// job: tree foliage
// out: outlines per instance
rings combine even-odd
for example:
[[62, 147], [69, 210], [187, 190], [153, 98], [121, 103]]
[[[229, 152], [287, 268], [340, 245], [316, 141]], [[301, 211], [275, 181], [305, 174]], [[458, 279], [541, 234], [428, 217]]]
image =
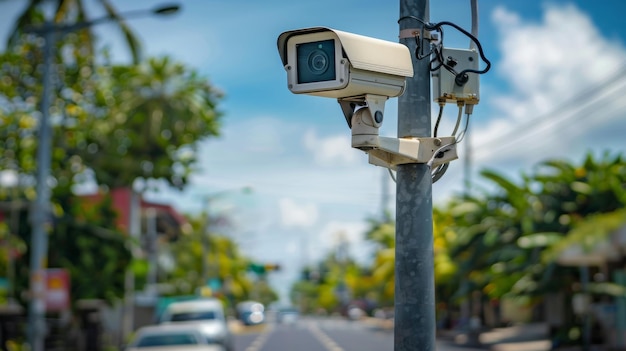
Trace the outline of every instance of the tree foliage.
[[[559, 265], [559, 254], [573, 246], [582, 246], [585, 252], [592, 252], [601, 244], [605, 244], [612, 233], [626, 225], [626, 162], [621, 155], [611, 155], [607, 153], [596, 159], [589, 153], [580, 165], [560, 160], [550, 160], [540, 163], [528, 174], [522, 174], [516, 182], [494, 171], [484, 170], [481, 177], [495, 186], [495, 190], [475, 196], [456, 197], [433, 210], [434, 262], [437, 300], [454, 305], [478, 292], [487, 298], [497, 300], [507, 297], [523, 297], [532, 300], [551, 292], [571, 293], [579, 276], [579, 268]], [[354, 279], [358, 283], [350, 287], [360, 294], [369, 288], [369, 296], [381, 306], [393, 305], [394, 288], [395, 230], [393, 220], [387, 220], [370, 220], [370, 228], [365, 234], [366, 239], [375, 244], [377, 248], [371, 264], [360, 269]], [[329, 281], [325, 274], [321, 280], [311, 273], [322, 269], [308, 267], [303, 272], [303, 278], [292, 288], [296, 296], [304, 297], [308, 306], [322, 306], [321, 298], [323, 291], [334, 291], [337, 282], [330, 281], [335, 287], [324, 287]], [[592, 289], [603, 293], [620, 294], [625, 290], [609, 284], [595, 284]], [[320, 267], [326, 267], [331, 261], [325, 260]]]
[[78, 128], [72, 132], [83, 146], [75, 151], [93, 172], [98, 183], [111, 187], [126, 186], [138, 178], [167, 180], [173, 186], [181, 188], [185, 185], [196, 161], [198, 142], [208, 137], [218, 135], [220, 114], [216, 110], [221, 93], [213, 88], [206, 79], [198, 75], [196, 71], [166, 57], [151, 59], [137, 66], [112, 66], [98, 77], [99, 84], [94, 106], [95, 112], [89, 121], [89, 132], [83, 133]]
[[292, 286], [290, 293], [290, 298], [293, 305], [299, 307], [303, 312], [312, 313], [323, 311], [327, 313], [345, 313], [345, 309], [352, 300], [371, 299], [376, 289], [375, 283], [371, 280], [371, 275], [352, 258], [346, 255], [346, 243], [343, 243], [328, 253], [322, 261], [316, 264], [303, 268], [301, 279]]
[[218, 281], [221, 286], [217, 291], [213, 291], [209, 293], [223, 298], [232, 307], [242, 301], [253, 299], [267, 305], [278, 299], [278, 294], [267, 284], [265, 273], [256, 275], [249, 272], [249, 267], [253, 263], [252, 259], [243, 255], [236, 243], [229, 238], [219, 233], [205, 229], [210, 227], [210, 219], [205, 216], [188, 217], [192, 229], [177, 241], [171, 244], [171, 248], [175, 264], [173, 269], [163, 280], [173, 287], [171, 295], [185, 295], [198, 293], [198, 288], [206, 287], [208, 282], [203, 279], [203, 260], [205, 260], [208, 268], [208, 279]]
[[[610, 214], [625, 206], [626, 163], [621, 155], [613, 156], [606, 154], [597, 161], [590, 153], [579, 166], [560, 160], [550, 160], [537, 165], [533, 174], [522, 176], [521, 182], [517, 184], [494, 172], [484, 171], [483, 176], [497, 185], [499, 190], [481, 197], [455, 201], [449, 207], [455, 218], [454, 230], [458, 233], [459, 240], [454, 244], [452, 253], [459, 266], [457, 277], [471, 283], [471, 289], [477, 289], [493, 298], [499, 298], [504, 296], [539, 295], [552, 291], [563, 291], [571, 288], [571, 282], [577, 278], [577, 270], [558, 264], [558, 249], [583, 241], [606, 239], [606, 232], [598, 222], [596, 230], [586, 230], [582, 235], [579, 226], [586, 221], [594, 219], [604, 222], [614, 219], [608, 230], [614, 230], [626, 221]], [[459, 291], [464, 296], [469, 290]]]
[[[115, 65], [110, 63], [106, 53], [96, 53], [93, 49], [95, 41], [87, 29], [60, 36], [53, 49], [55, 61], [51, 68], [53, 85], [49, 111], [53, 137], [51, 154], [52, 220], [50, 229], [49, 266], [60, 266], [69, 269], [76, 284], [72, 285], [73, 298], [101, 298], [109, 300], [122, 295], [123, 274], [129, 264], [126, 238], [119, 236], [110, 204], [85, 206], [99, 211], [87, 215], [84, 208], [76, 204], [75, 185], [94, 181], [106, 195], [107, 189], [119, 186], [131, 187], [136, 179], [161, 179], [178, 188], [184, 187], [196, 161], [197, 142], [218, 134], [220, 114], [216, 108], [222, 94], [212, 87], [207, 78], [201, 76], [193, 69], [168, 57], [152, 58], [137, 65]], [[0, 55], [0, 171], [16, 174], [19, 180], [17, 194], [4, 194], [0, 201], [33, 201], [35, 197], [36, 152], [38, 146], [43, 74], [43, 40], [33, 34], [24, 34], [26, 26], [43, 24], [42, 1], [32, 0], [17, 22], [6, 51]], [[87, 19], [81, 1], [60, 1], [55, 2], [55, 23], [71, 23]], [[25, 215], [19, 229], [8, 228], [20, 240], [11, 246], [29, 242], [30, 227]], [[16, 271], [25, 289], [28, 275], [27, 251], [17, 262]], [[91, 285], [94, 270], [109, 274]], [[115, 12], [109, 1], [101, 0], [110, 16]]]

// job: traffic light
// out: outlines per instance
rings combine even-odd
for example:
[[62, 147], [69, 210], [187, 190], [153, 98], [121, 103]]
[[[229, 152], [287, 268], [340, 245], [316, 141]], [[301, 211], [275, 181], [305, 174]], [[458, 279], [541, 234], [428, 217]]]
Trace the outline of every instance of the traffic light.
[[266, 270], [264, 265], [254, 264], [255, 263], [250, 263], [248, 266], [248, 271], [250, 271], [258, 275], [262, 275], [266, 273]]
[[266, 272], [273, 271], [280, 271], [281, 269], [281, 268], [280, 264], [265, 264], [264, 267]]
[[263, 275], [269, 272], [275, 271], [279, 271], [281, 268], [280, 264], [270, 263], [262, 264], [250, 263], [247, 268], [247, 270], [252, 272], [258, 275]]

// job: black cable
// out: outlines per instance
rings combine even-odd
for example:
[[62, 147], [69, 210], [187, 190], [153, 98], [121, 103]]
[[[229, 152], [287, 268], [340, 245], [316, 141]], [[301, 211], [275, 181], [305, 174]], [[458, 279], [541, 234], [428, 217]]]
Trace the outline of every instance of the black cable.
[[[416, 35], [415, 38], [416, 44], [415, 57], [420, 60], [430, 56], [434, 52], [434, 48], [431, 48], [430, 52], [426, 54], [423, 54], [421, 42], [423, 39], [421, 35]], [[408, 19], [412, 19], [416, 20], [424, 25], [421, 31], [431, 24], [413, 15], [403, 16], [403, 17], [399, 18], [397, 22], [399, 23], [403, 20]], [[440, 28], [435, 30], [440, 33], [440, 43], [444, 42], [443, 41], [443, 32]]]
[[439, 106], [439, 112], [436, 121], [433, 133], [434, 138], [435, 137], [437, 137], [439, 125], [442, 118], [444, 106], [446, 104], [440, 103]]
[[[430, 64], [430, 71], [433, 72], [437, 71], [442, 65], [442, 61], [441, 63], [436, 55], [432, 55], [436, 57], [434, 57], [431, 59]], [[437, 66], [433, 67], [433, 63], [435, 62], [438, 62], [439, 64]]]
[[431, 47], [431, 49], [427, 54], [423, 54], [423, 46], [421, 45], [421, 41], [422, 41], [421, 37], [418, 35], [419, 36], [415, 36], [416, 48], [414, 53], [416, 58], [419, 60], [421, 60], [427, 57], [430, 57], [434, 51], [434, 47]]
[[437, 53], [439, 58], [443, 56], [439, 54], [439, 50], [442, 46], [444, 33], [442, 29], [438, 29], [439, 37], [440, 38], [437, 44], [431, 44], [431, 50], [427, 54], [423, 54], [423, 47], [421, 44], [422, 40], [420, 35], [416, 35], [415, 38], [416, 44], [415, 57], [419, 60], [429, 57], [434, 53]]
[[[443, 66], [454, 75], [457, 74], [451, 66], [446, 63], [443, 54], [443, 41], [444, 33], [442, 29], [439, 29], [438, 31], [440, 35], [440, 40], [438, 44], [433, 46], [431, 52], [433, 57], [430, 62], [430, 68], [431, 72], [437, 71], [441, 67]], [[433, 62], [438, 62], [437, 66], [433, 67]]]
[[[482, 46], [477, 38], [472, 34], [453, 22], [445, 21], [434, 23], [427, 22], [424, 20], [415, 16], [410, 15], [401, 17], [398, 19], [398, 23], [406, 19], [413, 19], [423, 24], [423, 28], [430, 31], [437, 30], [441, 35], [441, 46], [443, 43], [443, 33], [442, 26], [450, 26], [456, 29], [468, 37], [475, 44], [481, 58], [486, 65], [484, 69], [480, 70], [472, 69], [466, 69], [455, 75], [457, 79], [457, 84], [461, 83], [460, 85], [464, 84], [467, 80], [467, 73], [483, 74], [488, 72], [491, 66], [491, 62], [485, 56]], [[450, 71], [451, 68], [443, 61], [442, 57], [439, 57], [440, 63]], [[416, 56], [418, 59], [422, 59], [426, 56], [418, 54], [416, 50]], [[421, 48], [421, 45], [417, 46]], [[451, 72], [454, 72], [453, 68]]]
[[441, 30], [441, 26], [447, 25], [452, 27], [464, 34], [468, 37], [475, 43], [479, 53], [481, 59], [485, 62], [486, 66], [483, 70], [467, 69], [460, 72], [457, 76], [463, 76], [469, 73], [483, 74], [489, 71], [491, 66], [491, 62], [485, 57], [482, 46], [478, 40], [478, 39], [461, 27], [452, 22], [446, 21], [433, 24], [424, 23], [424, 28], [428, 30]]
[[[469, 68], [457, 73], [452, 66], [448, 65], [442, 55], [442, 50], [438, 50], [437, 48], [433, 48], [430, 53], [435, 53], [436, 59], [431, 60], [431, 67], [431, 71], [438, 69], [442, 66], [454, 75], [455, 75], [457, 84], [462, 85], [466, 83], [468, 79], [467, 73], [483, 74], [488, 72], [491, 67], [491, 63], [484, 54], [482, 46], [476, 37], [464, 29], [453, 22], [445, 21], [434, 23], [428, 23], [421, 19], [414, 16], [403, 16], [397, 21], [399, 22], [405, 19], [414, 19], [424, 24], [423, 28], [429, 31], [436, 31], [440, 33], [441, 38], [439, 46], [443, 48], [443, 31], [442, 26], [450, 26], [456, 29], [468, 37], [475, 44], [481, 58], [486, 65], [484, 69], [480, 70]], [[416, 58], [420, 60], [428, 56], [420, 52], [422, 47], [418, 41], [415, 53]], [[439, 65], [434, 68], [433, 69], [432, 64], [435, 61], [439, 61]]]
[[[430, 62], [430, 70], [435, 71], [443, 67], [455, 76], [455, 80], [458, 85], [462, 85], [466, 83], [468, 79], [467, 73], [483, 74], [488, 72], [491, 67], [491, 63], [485, 56], [482, 46], [476, 37], [459, 26], [451, 22], [445, 21], [433, 24], [425, 21], [415, 16], [403, 16], [398, 21], [398, 23], [406, 19], [413, 19], [418, 21], [424, 25], [422, 30], [437, 31], [440, 36], [440, 40], [438, 44], [432, 46], [428, 54], [424, 55], [421, 36], [415, 36], [416, 44], [415, 57], [420, 60], [432, 55]], [[443, 39], [444, 35], [442, 27], [447, 25], [456, 29], [468, 37], [475, 44], [481, 58], [486, 65], [484, 69], [480, 70], [474, 69], [466, 69], [457, 73], [453, 66], [447, 63], [443, 55]], [[432, 183], [437, 182], [446, 172], [449, 166], [449, 162], [440, 165], [431, 173]], [[444, 103], [441, 103], [433, 133], [433, 137], [437, 137], [439, 125], [442, 118]], [[469, 124], [470, 114], [468, 113], [466, 118], [466, 122], [463, 130], [456, 139], [455, 144], [461, 143], [468, 129]], [[459, 114], [453, 134], [456, 134], [462, 115], [462, 106], [459, 106]], [[431, 159], [428, 164], [433, 164]]]
[[439, 28], [438, 31], [440, 34], [441, 40], [437, 46], [432, 49], [435, 54], [435, 58], [431, 62], [431, 67], [434, 60], [439, 61], [439, 65], [435, 69], [431, 68], [431, 71], [437, 71], [442, 66], [447, 70], [456, 77], [460, 73], [457, 73], [453, 66], [447, 63], [443, 55], [443, 38], [444, 34], [443, 29]]

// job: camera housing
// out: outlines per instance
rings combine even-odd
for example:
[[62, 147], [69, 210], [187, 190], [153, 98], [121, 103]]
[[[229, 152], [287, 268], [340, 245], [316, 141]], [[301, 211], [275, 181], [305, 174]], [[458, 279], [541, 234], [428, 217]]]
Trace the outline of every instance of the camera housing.
[[390, 97], [400, 96], [404, 92], [406, 77], [413, 77], [413, 66], [410, 51], [405, 45], [323, 27], [313, 27], [283, 32], [278, 38], [278, 49], [282, 62], [287, 73], [288, 87], [294, 94], [306, 94], [341, 99], [359, 97], [369, 94]]
[[352, 147], [368, 153], [369, 163], [393, 169], [399, 164], [414, 163], [425, 163], [434, 167], [457, 158], [454, 137], [434, 138], [388, 138], [379, 136], [379, 129], [383, 123], [385, 101], [392, 97], [397, 97], [404, 92], [407, 78], [414, 75], [412, 56], [407, 46], [401, 44], [322, 27], [314, 27], [283, 32], [279, 35], [277, 43], [280, 56], [287, 74], [288, 88], [292, 93], [337, 98], [352, 134]]

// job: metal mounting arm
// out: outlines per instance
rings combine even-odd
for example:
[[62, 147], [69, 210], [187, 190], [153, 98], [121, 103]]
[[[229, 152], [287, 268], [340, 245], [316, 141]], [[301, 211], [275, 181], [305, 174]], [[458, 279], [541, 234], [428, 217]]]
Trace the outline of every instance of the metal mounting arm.
[[[382, 124], [384, 107], [387, 96], [366, 95], [359, 100], [340, 101], [346, 117], [351, 116], [350, 125], [352, 133], [352, 146], [368, 153], [369, 157], [369, 163], [395, 170], [396, 166], [400, 164], [425, 163], [433, 167], [446, 163], [458, 158], [456, 150], [456, 142], [454, 136], [433, 138], [429, 137], [393, 138], [379, 136], [379, 129]], [[357, 105], [366, 105], [355, 111]]]
[[399, 138], [377, 137], [378, 145], [367, 151], [369, 158], [369, 163], [379, 166], [388, 168], [395, 170], [397, 165], [413, 163], [425, 163], [430, 164], [432, 168], [451, 161], [458, 158], [455, 141], [455, 137], [445, 137], [433, 138], [429, 137], [415, 138]]

